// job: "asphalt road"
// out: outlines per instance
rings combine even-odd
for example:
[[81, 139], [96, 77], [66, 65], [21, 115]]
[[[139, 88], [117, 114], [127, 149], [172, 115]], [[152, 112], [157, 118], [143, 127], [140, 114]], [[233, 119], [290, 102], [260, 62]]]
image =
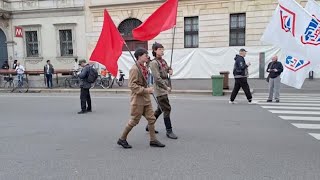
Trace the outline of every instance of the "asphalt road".
[[106, 179], [114, 180], [121, 179], [125, 180], [132, 179], [142, 180], [147, 179], [171, 179], [186, 180], [190, 179], [243, 180], [320, 180], [320, 141], [307, 134], [304, 130], [299, 129], [258, 105], [248, 105], [243, 97], [238, 98], [239, 104], [234, 105], [228, 104], [228, 97], [183, 96], [172, 96], [172, 119], [175, 133], [180, 137], [177, 141], [166, 138], [162, 118], [156, 123], [156, 129], [161, 130], [158, 139], [167, 146], [162, 149], [153, 148], [149, 146], [149, 136], [144, 130], [146, 120], [142, 119], [129, 135], [128, 141], [134, 149], [123, 149], [115, 144], [129, 118], [129, 97], [125, 95], [111, 95], [107, 96], [100, 94], [94, 95], [93, 102], [93, 113], [82, 115], [75, 114], [80, 108], [78, 94], [0, 94], [0, 180], [99, 180]]

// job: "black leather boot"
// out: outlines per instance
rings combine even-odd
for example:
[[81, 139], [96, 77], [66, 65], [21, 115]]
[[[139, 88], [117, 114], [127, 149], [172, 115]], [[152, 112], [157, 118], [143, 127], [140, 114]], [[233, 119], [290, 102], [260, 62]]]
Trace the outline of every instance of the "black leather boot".
[[167, 133], [166, 134], [168, 138], [173, 139], [178, 139], [178, 137], [173, 133], [172, 129], [167, 129]]
[[157, 140], [153, 141], [150, 141], [150, 146], [153, 147], [164, 147], [166, 146]]

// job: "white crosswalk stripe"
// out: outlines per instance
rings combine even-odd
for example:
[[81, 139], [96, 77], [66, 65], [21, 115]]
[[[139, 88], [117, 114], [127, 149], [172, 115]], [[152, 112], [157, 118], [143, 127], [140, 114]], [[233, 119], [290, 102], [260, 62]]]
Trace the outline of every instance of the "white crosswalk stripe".
[[254, 94], [253, 99], [258, 102], [256, 103], [263, 108], [274, 114], [278, 115], [280, 118], [289, 122], [294, 126], [305, 131], [312, 137], [320, 141], [320, 94], [295, 94], [291, 93], [281, 94], [279, 103], [273, 102], [266, 102], [268, 94], [264, 93]]

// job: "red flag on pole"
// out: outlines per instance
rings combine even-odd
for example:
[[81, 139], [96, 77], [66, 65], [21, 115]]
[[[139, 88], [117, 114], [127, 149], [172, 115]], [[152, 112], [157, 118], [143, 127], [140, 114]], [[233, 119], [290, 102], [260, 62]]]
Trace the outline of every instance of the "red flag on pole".
[[116, 76], [118, 72], [118, 66], [117, 62], [119, 58], [122, 53], [122, 49], [124, 42], [124, 41], [118, 30], [112, 20], [106, 9], [104, 12], [104, 21], [101, 33], [99, 39], [95, 48], [90, 58], [91, 61], [95, 61], [100, 63], [104, 65], [109, 72], [114, 76]]
[[134, 39], [142, 41], [147, 41], [152, 39], [157, 36], [161, 32], [169, 29], [174, 27], [176, 25], [176, 21], [178, 4], [178, 0], [167, 0], [164, 4], [157, 9], [145, 22], [138, 27], [133, 30], [133, 35]]

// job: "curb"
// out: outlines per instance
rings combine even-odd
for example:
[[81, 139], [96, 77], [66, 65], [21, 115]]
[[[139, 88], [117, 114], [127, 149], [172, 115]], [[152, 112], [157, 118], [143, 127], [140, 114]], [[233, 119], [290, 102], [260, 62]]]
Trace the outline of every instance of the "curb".
[[[80, 89], [52, 89], [34, 88], [30, 88], [28, 92], [29, 93], [80, 93]], [[202, 95], [211, 95], [212, 97], [212, 90], [172, 90], [170, 94], [183, 94]], [[90, 92], [94, 93], [98, 93], [117, 94], [129, 94], [131, 91], [128, 89], [91, 89]], [[227, 95], [231, 94], [232, 90], [223, 90], [223, 94], [226, 95]], [[0, 93], [9, 93], [10, 91], [11, 90], [4, 89], [0, 89]], [[244, 93], [241, 89], [238, 94], [244, 94]], [[254, 92], [252, 88], [251, 91], [252, 94]]]

